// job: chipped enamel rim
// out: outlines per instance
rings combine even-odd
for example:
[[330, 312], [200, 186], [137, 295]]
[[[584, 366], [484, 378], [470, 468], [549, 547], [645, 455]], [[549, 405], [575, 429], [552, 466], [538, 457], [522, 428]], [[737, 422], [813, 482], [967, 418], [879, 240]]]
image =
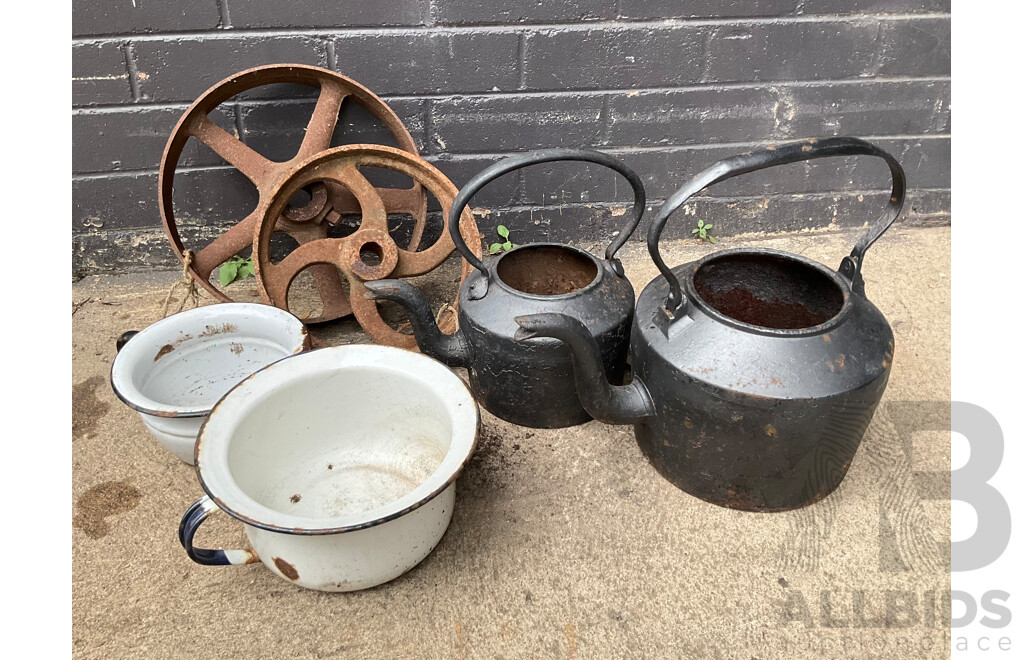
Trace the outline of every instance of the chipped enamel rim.
[[[215, 405], [182, 406], [169, 401], [157, 401], [145, 395], [136, 383], [136, 370], [138, 365], [154, 362], [162, 346], [195, 342], [202, 339], [202, 334], [207, 327], [228, 323], [238, 326], [239, 332], [232, 335], [233, 339], [244, 346], [251, 333], [266, 340], [266, 333], [260, 333], [261, 328], [271, 327], [277, 335], [287, 337], [287, 341], [279, 344], [286, 355], [298, 353], [308, 347], [308, 335], [304, 324], [289, 312], [265, 304], [229, 302], [201, 307], [177, 313], [154, 323], [131, 338], [116, 355], [111, 366], [111, 385], [115, 394], [123, 403], [141, 413], [166, 418], [204, 417], [210, 413]], [[173, 349], [158, 359], [173, 360], [177, 357]]]
[[[396, 519], [426, 504], [453, 484], [475, 450], [480, 416], [477, 403], [461, 378], [441, 363], [421, 354], [390, 346], [358, 344], [324, 348], [288, 357], [263, 368], [238, 384], [220, 400], [200, 430], [195, 447], [195, 464], [201, 486], [220, 509], [246, 524], [270, 531], [296, 535], [329, 535], [369, 528]], [[447, 453], [438, 468], [417, 487], [398, 499], [367, 511], [330, 518], [301, 517], [281, 512], [259, 503], [238, 486], [230, 471], [228, 458], [235, 431], [247, 414], [263, 404], [265, 398], [284, 383], [317, 375], [327, 376], [357, 367], [366, 367], [412, 379], [436, 394], [445, 404], [452, 425], [452, 437]], [[396, 414], [400, 414], [400, 401], [396, 401]]]

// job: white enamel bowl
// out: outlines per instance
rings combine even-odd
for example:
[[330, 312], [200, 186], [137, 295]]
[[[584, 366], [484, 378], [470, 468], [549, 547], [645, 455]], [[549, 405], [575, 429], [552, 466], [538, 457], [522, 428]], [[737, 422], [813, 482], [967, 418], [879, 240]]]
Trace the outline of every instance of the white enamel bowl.
[[[460, 378], [441, 363], [417, 353], [378, 345], [350, 345], [315, 350], [277, 362], [241, 382], [219, 402], [204, 425], [196, 444], [196, 468], [206, 494], [186, 512], [179, 529], [180, 540], [191, 558], [201, 564], [218, 565], [263, 562], [274, 574], [303, 587], [326, 591], [349, 591], [368, 588], [396, 578], [421, 562], [439, 542], [452, 518], [456, 479], [475, 448], [479, 416], [476, 403]], [[192, 539], [201, 522], [219, 508], [243, 523], [253, 550], [203, 550], [192, 546]]]
[[165, 447], [186, 463], [192, 464], [196, 438], [200, 428], [218, 400], [232, 387], [249, 375], [271, 363], [309, 348], [309, 339], [303, 323], [286, 311], [267, 305], [243, 303], [223, 303], [189, 310], [167, 317], [132, 336], [119, 351], [112, 364], [111, 383], [115, 394], [127, 405], [136, 410], [152, 435]]

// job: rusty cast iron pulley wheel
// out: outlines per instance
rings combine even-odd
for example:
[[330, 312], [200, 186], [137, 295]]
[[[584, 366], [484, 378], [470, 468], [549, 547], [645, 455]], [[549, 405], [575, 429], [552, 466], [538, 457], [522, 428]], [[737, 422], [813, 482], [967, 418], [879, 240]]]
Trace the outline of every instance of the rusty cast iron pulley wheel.
[[[272, 304], [287, 310], [288, 289], [298, 274], [308, 267], [320, 265], [340, 270], [349, 281], [350, 305], [361, 326], [378, 343], [410, 349], [417, 347], [415, 337], [398, 332], [386, 324], [379, 314], [376, 301], [366, 297], [365, 281], [419, 276], [437, 268], [453, 253], [455, 245], [447, 229], [449, 223], [447, 213], [459, 191], [441, 172], [418, 156], [394, 148], [375, 145], [345, 145], [316, 155], [298, 166], [263, 199], [256, 212], [256, 227], [253, 250], [257, 280], [264, 298]], [[276, 264], [270, 260], [270, 242], [274, 231], [291, 222], [279, 219], [289, 199], [299, 191], [322, 183], [339, 185], [350, 191], [360, 205], [362, 216], [359, 228], [352, 234], [343, 238], [316, 238], [302, 244]], [[384, 168], [408, 176], [435, 196], [444, 212], [444, 230], [434, 244], [418, 252], [399, 248], [388, 232], [388, 213], [382, 196], [360, 171], [360, 167]], [[466, 208], [460, 216], [459, 227], [478, 259], [482, 252], [481, 237], [471, 212]], [[470, 270], [469, 262], [463, 261], [461, 285]]]
[[[164, 152], [159, 173], [159, 204], [164, 227], [176, 254], [200, 285], [221, 301], [231, 301], [231, 296], [209, 281], [216, 268], [252, 245], [257, 223], [257, 210], [251, 213], [210, 243], [195, 251], [191, 263], [186, 263], [186, 252], [175, 222], [173, 206], [174, 176], [188, 139], [193, 137], [206, 145], [250, 180], [260, 194], [257, 209], [269, 205], [269, 192], [301, 162], [329, 148], [343, 100], [350, 98], [380, 120], [394, 135], [401, 150], [418, 154], [415, 142], [396, 114], [369, 89], [346, 77], [325, 69], [306, 65], [288, 64], [257, 67], [233, 75], [210, 88], [189, 107], [172, 132]], [[261, 86], [282, 83], [319, 87], [320, 93], [297, 154], [288, 161], [278, 162], [268, 159], [213, 122], [209, 116], [218, 106], [239, 94]], [[285, 205], [280, 211], [284, 216], [280, 230], [288, 233], [301, 245], [327, 236], [327, 225], [339, 222], [343, 214], [359, 214], [361, 206], [358, 199], [342, 186], [329, 183], [308, 188], [310, 201], [301, 207]], [[415, 220], [408, 249], [417, 250], [426, 221], [427, 197], [422, 187], [416, 182], [410, 189], [380, 189], [375, 192], [389, 213], [407, 213]], [[338, 272], [330, 266], [317, 266], [310, 271], [325, 309], [320, 317], [306, 319], [307, 323], [327, 321], [352, 313]], [[221, 224], [214, 218], [202, 218], [209, 225]]]

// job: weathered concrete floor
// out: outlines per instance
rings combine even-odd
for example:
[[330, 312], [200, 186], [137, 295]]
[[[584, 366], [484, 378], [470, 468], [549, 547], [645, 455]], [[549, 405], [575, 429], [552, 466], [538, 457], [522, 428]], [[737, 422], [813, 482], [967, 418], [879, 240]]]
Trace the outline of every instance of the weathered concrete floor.
[[[949, 428], [909, 434], [931, 402], [948, 403], [950, 394], [950, 233], [948, 228], [891, 230], [868, 254], [865, 269], [868, 295], [890, 320], [897, 338], [893, 372], [887, 394], [845, 482], [835, 494], [811, 508], [784, 514], [744, 514], [711, 505], [683, 493], [658, 476], [641, 455], [628, 428], [592, 423], [570, 430], [522, 430], [484, 413], [480, 448], [458, 484], [458, 501], [452, 525], [436, 550], [420, 566], [391, 584], [354, 594], [322, 594], [293, 587], [260, 566], [204, 568], [189, 561], [175, 537], [180, 515], [202, 492], [191, 468], [177, 461], [148, 436], [136, 414], [116, 400], [106, 379], [118, 334], [157, 321], [171, 274], [89, 279], [73, 286], [73, 301], [91, 299], [73, 314], [73, 649], [79, 657], [479, 657], [710, 657], [719, 658], [860, 657], [947, 657], [948, 627], [928, 614], [926, 592], [948, 593], [949, 503], [919, 500], [912, 471], [949, 471]], [[719, 247], [750, 243], [791, 250], [836, 266], [858, 234], [825, 232], [723, 242]], [[240, 524], [220, 514], [204, 527], [198, 540], [208, 547], [230, 547], [245, 542]], [[622, 259], [638, 291], [656, 274], [643, 248], [632, 244]], [[711, 250], [712, 246], [675, 246], [665, 257], [679, 264]], [[327, 332], [332, 341], [360, 341], [349, 320]]]

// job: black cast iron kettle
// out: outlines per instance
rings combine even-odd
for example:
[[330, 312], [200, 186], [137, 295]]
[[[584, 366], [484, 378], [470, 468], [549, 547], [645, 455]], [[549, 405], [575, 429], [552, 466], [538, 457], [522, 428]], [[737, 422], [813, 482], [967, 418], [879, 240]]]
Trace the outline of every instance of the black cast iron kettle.
[[[573, 348], [581, 399], [595, 418], [618, 424], [632, 423], [640, 447], [661, 475], [685, 491], [712, 503], [743, 510], [780, 512], [819, 501], [837, 487], [845, 475], [886, 386], [894, 351], [893, 332], [881, 312], [866, 298], [861, 270], [865, 252], [899, 216], [905, 197], [905, 174], [893, 156], [861, 139], [839, 137], [786, 144], [722, 160], [700, 174], [665, 201], [648, 233], [648, 250], [662, 274], [645, 287], [638, 300], [631, 339], [633, 380], [628, 386], [612, 386], [604, 377], [597, 349], [587, 328], [571, 317], [552, 313], [520, 317], [519, 339], [529, 344], [533, 337], [560, 338]], [[731, 177], [777, 165], [825, 157], [867, 155], [885, 159], [892, 176], [892, 190], [883, 218], [869, 229], [835, 271], [804, 257], [769, 249], [734, 249], [721, 251], [670, 270], [660, 256], [659, 240], [668, 217], [698, 191]]]
[[[449, 231], [461, 255], [477, 269], [464, 280], [459, 296], [459, 331], [447, 336], [438, 329], [428, 303], [414, 286], [394, 279], [366, 283], [369, 297], [394, 301], [406, 308], [421, 351], [451, 366], [468, 367], [472, 392], [483, 407], [500, 418], [522, 426], [537, 428], [558, 428], [580, 424], [591, 419], [578, 397], [570, 349], [558, 340], [547, 339], [525, 344], [515, 340], [515, 316], [556, 311], [584, 324], [592, 335], [600, 369], [614, 383], [621, 383], [625, 367], [635, 298], [633, 289], [615, 255], [639, 224], [647, 201], [640, 177], [618, 160], [599, 151], [558, 148], [511, 156], [481, 171], [462, 188], [449, 210]], [[634, 193], [632, 215], [600, 259], [579, 248], [555, 243], [538, 243], [521, 246], [493, 257], [477, 258], [469, 249], [451, 218], [459, 218], [472, 196], [493, 179], [529, 165], [565, 160], [591, 162], [609, 167], [626, 178]]]

